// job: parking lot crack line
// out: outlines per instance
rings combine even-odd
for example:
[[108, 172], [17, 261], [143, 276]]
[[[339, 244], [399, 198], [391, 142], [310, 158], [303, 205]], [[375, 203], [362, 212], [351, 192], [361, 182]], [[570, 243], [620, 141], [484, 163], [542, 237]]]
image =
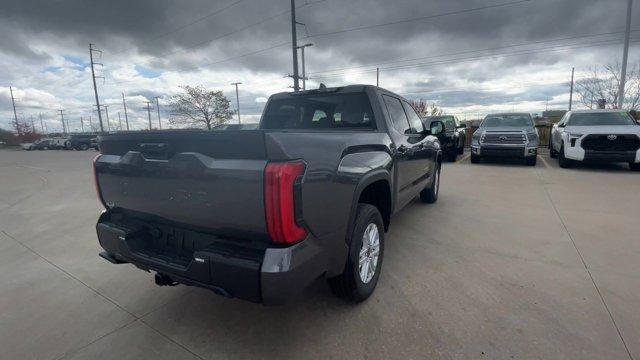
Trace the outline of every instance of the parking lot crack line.
[[588, 266], [573, 237], [559, 211], [554, 203], [547, 187], [539, 172], [535, 171], [543, 187], [545, 194], [561, 224], [569, 238], [581, 261], [583, 266], [587, 273], [603, 305], [608, 314], [613, 325], [627, 353], [630, 360], [634, 360], [630, 350], [627, 345], [622, 334], [599, 288], [596, 283]]
[[79, 352], [97, 342], [104, 338], [109, 336], [129, 326], [135, 322], [141, 320], [139, 319], [135, 318], [130, 321], [123, 324], [123, 325], [119, 326], [112, 330], [82, 346], [68, 351], [55, 360], [60, 360], [75, 354]]
[[118, 308], [131, 316], [135, 319], [139, 319], [140, 318], [133, 313], [124, 308], [112, 299], [107, 296], [103, 294], [72, 274], [67, 271], [46, 258], [37, 252], [33, 249], [5, 231], [4, 230], [0, 230], [3, 234], [28, 250], [45, 261], [46, 262], [68, 276], [83, 285], [96, 294], [109, 302]]
[[142, 319], [139, 320], [150, 329], [167, 340], [185, 350], [186, 351], [199, 359], [204, 360], [204, 358], [191, 350], [182, 344], [176, 341], [162, 332], [150, 325]]

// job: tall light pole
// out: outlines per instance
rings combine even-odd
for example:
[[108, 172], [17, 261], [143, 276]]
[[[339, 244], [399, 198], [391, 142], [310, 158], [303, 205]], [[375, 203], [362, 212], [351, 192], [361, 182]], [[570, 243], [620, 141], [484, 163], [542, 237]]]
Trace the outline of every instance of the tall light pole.
[[44, 123], [43, 125], [42, 115], [43, 114], [39, 113], [39, 117], [42, 133], [45, 134]]
[[160, 131], [162, 128], [160, 115], [159, 98], [160, 98], [159, 96], [155, 96], [157, 108], [157, 114], [159, 126]]
[[108, 105], [103, 105], [104, 109], [105, 107], [105, 112], [106, 116], [107, 124], [108, 131], [111, 131], [110, 127], [110, 123], [108, 111]]
[[297, 27], [295, 8], [295, 0], [291, 0], [291, 12], [292, 44], [293, 66], [294, 91], [297, 92], [299, 91], [299, 78], [298, 67], [297, 46], [297, 42], [296, 25]]
[[122, 93], [123, 105], [125, 115], [125, 119], [127, 131], [129, 131], [129, 126], [128, 119], [127, 108], [125, 99], [125, 95], [126, 94]]
[[305, 59], [305, 48], [313, 46], [313, 44], [312, 43], [308, 43], [297, 47], [297, 48], [301, 49], [302, 70], [302, 78], [303, 84], [302, 89], [306, 91], [306, 78]]
[[80, 117], [81, 127], [81, 132], [84, 133], [84, 121], [82, 116]]
[[67, 132], [66, 125], [64, 119], [64, 110], [62, 109], [60, 110], [58, 110], [60, 114], [62, 124], [63, 128], [63, 133], [66, 134]]
[[102, 51], [93, 49], [93, 44], [89, 44], [90, 60], [92, 77], [95, 97], [96, 102], [96, 106], [98, 110], [98, 115], [100, 126], [100, 132], [104, 132], [101, 114], [100, 107], [99, 99], [97, 90], [96, 79], [94, 68], [94, 65], [102, 65], [94, 62], [93, 57], [93, 53], [96, 52], [102, 53], [100, 52]]
[[623, 52], [622, 68], [621, 70], [620, 83], [618, 93], [618, 108], [622, 110], [624, 103], [624, 95], [626, 78], [627, 66], [628, 54], [630, 37], [631, 25], [631, 18], [632, 6], [633, 0], [628, 0], [627, 9], [626, 25], [625, 36], [625, 40]]
[[569, 107], [569, 111], [573, 110], [572, 109], [572, 100], [574, 84], [574, 74], [575, 68], [572, 68], [571, 79], [570, 92]]
[[237, 108], [238, 124], [241, 124], [240, 112], [239, 97], [238, 85], [243, 84], [240, 82], [236, 82], [231, 84], [231, 85], [235, 85], [236, 96]]
[[117, 112], [118, 116], [119, 127], [119, 131], [122, 131], [122, 123], [120, 113], [121, 112]]
[[19, 131], [18, 121], [15, 104], [15, 99], [13, 95], [12, 87], [10, 85], [10, 91], [12, 103], [13, 108], [14, 118], [15, 123], [16, 131]]
[[152, 130], [152, 125], [150, 111], [150, 104], [153, 102], [147, 101], [146, 100], [148, 114], [149, 130]]

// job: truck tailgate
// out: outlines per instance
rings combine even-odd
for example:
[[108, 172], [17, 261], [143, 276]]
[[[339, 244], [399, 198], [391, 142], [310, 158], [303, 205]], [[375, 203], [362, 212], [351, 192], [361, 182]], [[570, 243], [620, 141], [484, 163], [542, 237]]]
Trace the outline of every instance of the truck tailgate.
[[268, 239], [266, 227], [263, 194], [263, 174], [267, 159], [263, 132], [258, 130], [236, 131], [185, 131], [134, 133], [100, 136], [99, 144], [102, 155], [95, 160], [96, 181], [103, 200], [109, 208], [117, 208], [144, 216], [152, 216], [218, 235], [241, 238]]

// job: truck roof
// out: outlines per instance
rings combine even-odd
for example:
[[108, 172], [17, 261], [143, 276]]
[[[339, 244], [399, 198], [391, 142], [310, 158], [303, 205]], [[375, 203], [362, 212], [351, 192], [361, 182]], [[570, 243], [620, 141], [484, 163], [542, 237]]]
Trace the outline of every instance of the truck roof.
[[579, 113], [583, 114], [594, 113], [604, 113], [623, 112], [628, 112], [627, 110], [621, 109], [589, 109], [585, 110], [573, 110], [569, 112], [572, 113]]
[[352, 93], [359, 93], [364, 92], [368, 89], [373, 89], [373, 90], [387, 93], [392, 94], [396, 96], [401, 97], [401, 96], [394, 93], [385, 89], [373, 85], [359, 84], [351, 85], [337, 87], [330, 87], [314, 89], [305, 90], [296, 92], [284, 92], [278, 93], [271, 95], [270, 99], [280, 99], [293, 97], [302, 95], [311, 94]]

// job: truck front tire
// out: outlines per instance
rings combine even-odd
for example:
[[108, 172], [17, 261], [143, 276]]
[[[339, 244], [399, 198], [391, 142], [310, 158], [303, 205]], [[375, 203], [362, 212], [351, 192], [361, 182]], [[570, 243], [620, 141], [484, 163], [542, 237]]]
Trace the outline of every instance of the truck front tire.
[[476, 164], [480, 163], [481, 159], [480, 161], [480, 157], [479, 155], [471, 154], [470, 160], [471, 158], [471, 163]]
[[381, 270], [384, 252], [384, 226], [381, 214], [375, 206], [362, 203], [358, 205], [353, 231], [349, 240], [349, 255], [343, 273], [335, 277], [328, 279], [329, 286], [335, 295], [349, 301], [357, 303], [365, 300], [374, 292]]
[[629, 163], [629, 166], [630, 170], [635, 171], [640, 171], [640, 163]]
[[558, 158], [559, 166], [562, 168], [571, 168], [573, 164], [571, 160], [566, 158], [565, 155], [564, 149], [564, 145], [562, 145], [559, 153]]

